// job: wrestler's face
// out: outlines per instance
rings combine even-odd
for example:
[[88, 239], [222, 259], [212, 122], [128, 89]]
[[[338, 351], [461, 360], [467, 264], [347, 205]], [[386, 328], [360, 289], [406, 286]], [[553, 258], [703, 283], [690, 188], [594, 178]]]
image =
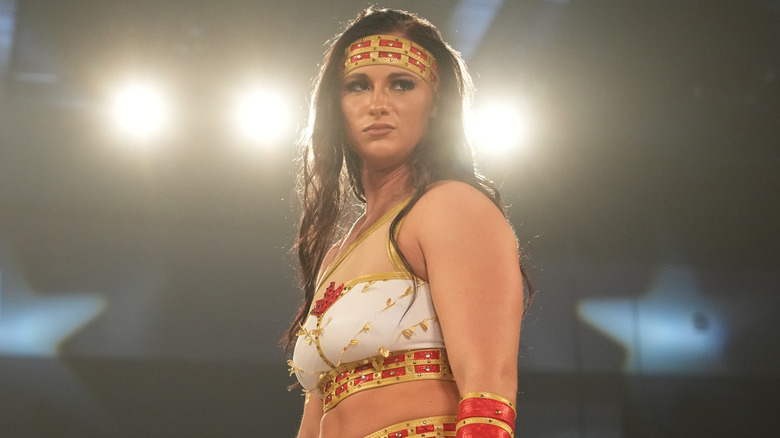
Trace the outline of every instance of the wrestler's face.
[[350, 144], [368, 168], [380, 170], [406, 163], [409, 157], [428, 129], [429, 121], [435, 114], [434, 95], [432, 89], [422, 78], [403, 68], [390, 65], [371, 65], [354, 69], [342, 78], [341, 105], [347, 137]]

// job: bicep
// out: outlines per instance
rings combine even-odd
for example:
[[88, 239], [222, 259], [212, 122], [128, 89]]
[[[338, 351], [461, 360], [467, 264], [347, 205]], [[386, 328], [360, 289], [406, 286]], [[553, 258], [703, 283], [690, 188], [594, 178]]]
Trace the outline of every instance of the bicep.
[[428, 278], [452, 368], [461, 393], [473, 391], [490, 391], [513, 399], [516, 388], [517, 357], [523, 301], [523, 286], [515, 237], [511, 227], [498, 209], [482, 194], [471, 188], [453, 187], [451, 193], [441, 193], [429, 203], [428, 222], [421, 225], [418, 239], [425, 258]]

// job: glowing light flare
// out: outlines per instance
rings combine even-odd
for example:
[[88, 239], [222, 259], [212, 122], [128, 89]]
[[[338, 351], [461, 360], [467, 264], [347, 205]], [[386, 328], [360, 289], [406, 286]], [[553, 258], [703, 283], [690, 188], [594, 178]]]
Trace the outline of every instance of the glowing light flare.
[[237, 98], [233, 118], [238, 133], [241, 138], [256, 144], [268, 144], [277, 140], [288, 130], [290, 118], [290, 111], [287, 101], [280, 93], [263, 89], [254, 89]]
[[505, 152], [509, 150], [517, 149], [527, 143], [532, 131], [532, 119], [527, 108], [519, 104], [506, 101], [496, 100], [475, 108], [469, 118], [469, 134], [474, 144], [479, 150], [489, 152]]
[[111, 116], [116, 127], [120, 133], [136, 139], [149, 139], [162, 133], [166, 126], [170, 122], [171, 110], [165, 95], [158, 87], [150, 83], [142, 82], [132, 82], [120, 88], [114, 93], [111, 105]]

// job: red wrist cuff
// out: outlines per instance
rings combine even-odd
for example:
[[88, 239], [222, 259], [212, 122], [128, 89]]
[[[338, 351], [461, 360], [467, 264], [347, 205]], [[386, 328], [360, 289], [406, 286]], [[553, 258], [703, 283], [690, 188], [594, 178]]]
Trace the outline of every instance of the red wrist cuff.
[[485, 398], [469, 398], [460, 402], [458, 412], [458, 421], [466, 418], [475, 417], [485, 417], [501, 421], [510, 425], [514, 425], [515, 421], [515, 410], [510, 406], [497, 400]]
[[457, 419], [457, 438], [512, 438], [514, 434], [514, 428], [516, 413], [513, 402], [495, 394], [484, 392], [465, 393], [459, 404]]
[[456, 438], [513, 438], [514, 436], [513, 431], [507, 430], [508, 426], [504, 425], [507, 428], [501, 427], [497, 422], [493, 424], [481, 423], [471, 423], [467, 424], [459, 423], [456, 430]]

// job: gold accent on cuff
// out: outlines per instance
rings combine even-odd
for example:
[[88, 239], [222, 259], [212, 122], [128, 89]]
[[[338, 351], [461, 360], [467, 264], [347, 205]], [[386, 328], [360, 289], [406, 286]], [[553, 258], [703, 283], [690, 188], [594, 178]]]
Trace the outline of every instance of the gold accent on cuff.
[[502, 421], [487, 417], [471, 417], [462, 420], [456, 424], [456, 431], [462, 428], [470, 425], [479, 424], [487, 424], [495, 426], [500, 428], [504, 430], [510, 434], [510, 437], [514, 437], [513, 425], [509, 425]]
[[508, 399], [504, 397], [497, 394], [488, 392], [480, 391], [473, 392], [469, 392], [462, 395], [460, 402], [461, 402], [469, 398], [486, 398], [501, 402], [509, 406], [516, 413], [515, 403]]

